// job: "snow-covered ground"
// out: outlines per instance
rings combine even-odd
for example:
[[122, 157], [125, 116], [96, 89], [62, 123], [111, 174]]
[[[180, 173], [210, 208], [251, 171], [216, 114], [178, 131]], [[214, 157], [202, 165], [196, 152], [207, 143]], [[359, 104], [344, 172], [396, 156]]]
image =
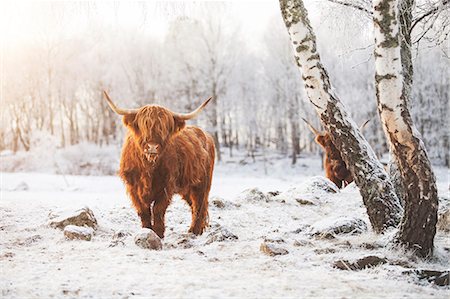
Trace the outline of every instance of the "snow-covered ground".
[[[1, 173], [0, 232], [0, 286], [3, 298], [46, 298], [55, 297], [106, 298], [157, 297], [212, 298], [235, 297], [240, 298], [311, 297], [364, 298], [371, 297], [448, 298], [449, 287], [438, 287], [403, 273], [410, 269], [445, 270], [449, 268], [450, 252], [449, 233], [437, 232], [435, 257], [428, 261], [415, 260], [405, 252], [384, 246], [393, 234], [377, 235], [371, 231], [366, 212], [357, 189], [352, 185], [337, 193], [327, 193], [313, 186], [311, 177], [322, 174], [319, 158], [301, 158], [296, 167], [292, 168], [288, 160], [270, 160], [275, 162], [240, 163], [236, 160], [217, 165], [210, 198], [220, 197], [225, 206], [220, 208], [210, 204], [210, 227], [202, 236], [196, 237], [187, 234], [191, 216], [188, 206], [178, 197], [174, 198], [166, 216], [166, 236], [163, 240], [163, 251], [143, 250], [134, 244], [134, 236], [140, 229], [140, 222], [125, 193], [122, 182], [115, 176], [73, 176], [37, 173]], [[61, 230], [51, 228], [48, 223], [52, 216], [85, 207], [92, 209], [98, 221], [99, 227], [91, 241], [67, 241]], [[329, 238], [316, 237], [313, 232], [336, 222], [353, 218], [365, 220], [369, 229], [360, 234], [344, 234]], [[342, 259], [352, 261], [368, 255], [375, 255], [388, 259], [389, 263], [359, 271], [346, 271], [333, 268], [333, 262]], [[440, 194], [444, 204], [448, 205], [449, 169], [436, 168]], [[281, 195], [260, 200], [249, 200], [247, 188], [259, 188], [262, 192], [281, 191]], [[268, 256], [259, 250], [263, 242], [288, 251], [286, 255]], [[236, 235], [238, 240], [211, 240], [212, 236], [224, 230]], [[123, 238], [114, 237], [121, 231]]]

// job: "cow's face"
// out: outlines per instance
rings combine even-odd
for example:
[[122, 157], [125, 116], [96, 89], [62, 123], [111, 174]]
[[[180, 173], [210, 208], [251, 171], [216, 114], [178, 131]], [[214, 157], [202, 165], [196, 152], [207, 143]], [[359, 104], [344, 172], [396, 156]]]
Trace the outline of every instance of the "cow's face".
[[132, 133], [138, 149], [140, 150], [142, 156], [150, 163], [155, 163], [162, 152], [163, 152], [168, 140], [185, 126], [185, 121], [179, 118], [166, 108], [154, 105], [148, 105], [139, 109], [138, 113], [125, 115], [123, 119], [125, 125]]
[[317, 135], [315, 139], [317, 143], [323, 147], [328, 156], [329, 157], [333, 159], [341, 159], [341, 156], [339, 151], [334, 144], [329, 133], [324, 132]]
[[324, 148], [326, 149], [331, 147], [333, 144], [330, 137], [328, 133], [323, 132], [323, 133], [318, 134], [315, 139], [316, 142]]

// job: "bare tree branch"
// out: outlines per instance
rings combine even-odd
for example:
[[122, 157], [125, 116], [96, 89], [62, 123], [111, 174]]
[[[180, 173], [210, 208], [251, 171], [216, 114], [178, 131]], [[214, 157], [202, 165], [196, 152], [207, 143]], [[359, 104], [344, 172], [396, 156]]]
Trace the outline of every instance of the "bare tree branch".
[[359, 10], [365, 13], [370, 17], [372, 16], [372, 11], [369, 9], [363, 6], [356, 3], [339, 0], [326, 0], [332, 3], [338, 4], [340, 5], [349, 7], [354, 9]]
[[[413, 21], [413, 23], [411, 27], [411, 32], [417, 24], [421, 22], [423, 19], [444, 9], [444, 6], [448, 5], [450, 2], [450, 0], [443, 0], [439, 5], [435, 7], [424, 13]], [[328, 0], [330, 1], [332, 0]]]

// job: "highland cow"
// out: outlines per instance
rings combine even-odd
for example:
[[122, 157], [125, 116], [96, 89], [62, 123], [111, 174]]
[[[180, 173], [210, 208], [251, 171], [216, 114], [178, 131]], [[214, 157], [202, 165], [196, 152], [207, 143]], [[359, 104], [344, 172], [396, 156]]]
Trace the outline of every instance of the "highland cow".
[[192, 221], [189, 231], [200, 236], [208, 224], [208, 197], [211, 185], [215, 158], [215, 148], [213, 138], [201, 129], [194, 126], [186, 126], [185, 122], [197, 116], [212, 98], [207, 100], [194, 111], [187, 114], [175, 113], [163, 107], [155, 105], [147, 105], [137, 109], [121, 109], [114, 104], [105, 91], [104, 93], [107, 101], [112, 110], [123, 117], [123, 123], [128, 130], [124, 143], [121, 156], [119, 174], [126, 186], [127, 191], [144, 227], [154, 230], [159, 237], [163, 238], [165, 229], [165, 214], [174, 194], [179, 194], [190, 206], [192, 213]]
[[[342, 188], [353, 182], [353, 178], [344, 161], [339, 151], [332, 142], [331, 136], [327, 131], [320, 132], [309, 123], [309, 122], [302, 118], [315, 136], [315, 142], [319, 144], [324, 150], [324, 155], [323, 164], [325, 171], [325, 176], [333, 182], [337, 187]], [[360, 130], [362, 130], [367, 124], [370, 121], [368, 120], [361, 125]]]

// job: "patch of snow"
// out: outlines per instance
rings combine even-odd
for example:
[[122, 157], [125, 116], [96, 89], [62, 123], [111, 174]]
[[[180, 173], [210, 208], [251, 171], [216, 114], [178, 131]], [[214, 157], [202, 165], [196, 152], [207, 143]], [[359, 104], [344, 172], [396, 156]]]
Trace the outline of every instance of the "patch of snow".
[[[144, 250], [135, 245], [134, 237], [141, 232], [140, 221], [130, 202], [120, 179], [113, 176], [85, 176], [30, 173], [1, 173], [0, 228], [0, 288], [4, 298], [45, 297], [115, 298], [132, 297], [199, 297], [206, 298], [229, 297], [296, 297], [300, 294], [305, 297], [367, 297], [376, 294], [380, 297], [445, 298], [449, 290], [426, 283], [419, 283], [402, 272], [412, 269], [447, 270], [450, 258], [449, 233], [439, 230], [435, 239], [435, 256], [429, 260], [415, 260], [409, 252], [387, 246], [396, 230], [378, 236], [369, 227], [358, 234], [337, 234], [331, 239], [321, 239], [310, 235], [312, 230], [340, 223], [338, 219], [356, 218], [370, 224], [358, 190], [350, 186], [336, 193], [328, 193], [310, 185], [311, 176], [323, 175], [319, 158], [303, 157], [291, 169], [289, 160], [271, 159], [269, 163], [259, 160], [254, 164], [218, 163], [214, 176], [210, 197], [218, 196], [225, 204], [225, 208], [213, 208], [210, 203], [209, 216], [211, 225], [200, 237], [187, 233], [191, 222], [190, 207], [176, 195], [166, 213], [166, 233], [159, 251]], [[99, 225], [91, 242], [68, 242], [61, 231], [50, 228], [46, 222], [62, 215], [60, 211], [75, 210], [87, 205], [94, 212]], [[354, 262], [366, 256], [379, 256], [389, 262], [356, 272], [336, 269], [332, 265], [339, 260]], [[251, 201], [239, 206], [238, 196], [243, 190], [257, 188], [264, 194], [275, 191], [281, 192], [267, 201]], [[448, 200], [448, 169], [436, 168], [439, 194], [443, 201]], [[262, 243], [285, 249], [289, 254], [268, 256], [260, 252]], [[318, 204], [302, 205], [295, 201], [295, 197], [306, 194]], [[20, 182], [26, 182], [30, 191], [13, 191]], [[224, 239], [207, 244], [208, 239], [216, 234]], [[275, 198], [285, 196], [285, 203]], [[238, 239], [225, 237], [235, 235]]]

